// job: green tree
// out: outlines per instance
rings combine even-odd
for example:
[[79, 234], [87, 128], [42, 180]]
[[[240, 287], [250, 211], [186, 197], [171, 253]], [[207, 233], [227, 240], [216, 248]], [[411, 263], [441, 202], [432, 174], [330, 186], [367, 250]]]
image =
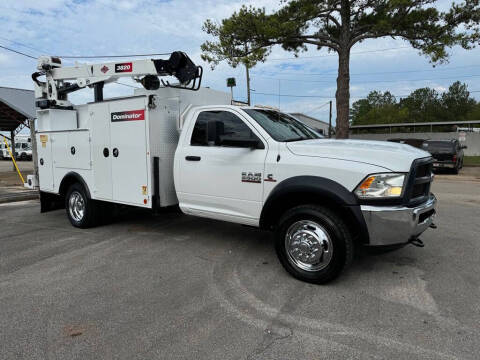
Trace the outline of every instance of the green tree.
[[470, 112], [475, 108], [476, 102], [473, 98], [471, 98], [466, 84], [462, 84], [459, 80], [450, 86], [447, 92], [444, 92], [441, 97], [442, 107], [444, 111], [442, 120], [447, 121], [458, 121], [465, 120]]
[[406, 122], [427, 122], [440, 121], [443, 111], [442, 105], [439, 94], [436, 90], [426, 87], [425, 88], [421, 88], [414, 91], [406, 98], [402, 99], [400, 102], [400, 106], [409, 109], [409, 118]]
[[[286, 50], [296, 53], [307, 50], [307, 45], [314, 45], [318, 49], [326, 48], [338, 54], [338, 72], [336, 98], [337, 120], [337, 137], [342, 138], [348, 137], [350, 66], [350, 53], [353, 46], [365, 40], [385, 37], [400, 38], [407, 41], [421, 53], [429, 57], [433, 63], [445, 61], [448, 57], [447, 49], [457, 44], [466, 49], [470, 49], [480, 38], [479, 24], [480, 16], [479, 0], [465, 0], [459, 4], [452, 3], [448, 11], [439, 11], [436, 6], [437, 0], [286, 0], [281, 2], [280, 8], [271, 14], [266, 14], [265, 9], [244, 6], [239, 12], [235, 12], [230, 18], [223, 20], [218, 29], [216, 44], [222, 48], [225, 39], [236, 39], [239, 43], [234, 45], [234, 40], [230, 41], [235, 51], [223, 53], [229, 59], [257, 53], [259, 49], [269, 48], [278, 43]], [[263, 61], [267, 55], [268, 51], [258, 57]], [[244, 48], [245, 40], [249, 45], [249, 51]], [[241, 55], [235, 55], [237, 50]]]
[[247, 29], [252, 26], [256, 27], [261, 26], [263, 11], [243, 7], [238, 13], [234, 13], [231, 18], [222, 20], [221, 24], [218, 24], [209, 19], [205, 21], [202, 30], [216, 38], [216, 42], [208, 41], [204, 42], [201, 46], [202, 53], [201, 58], [211, 64], [212, 71], [221, 61], [225, 61], [235, 69], [239, 64], [244, 64], [246, 71], [247, 101], [250, 106], [250, 69], [254, 67], [258, 62], [263, 62], [269, 51], [267, 48], [256, 48], [250, 38], [250, 31], [242, 31], [242, 29]]
[[391, 113], [389, 118], [393, 116], [397, 109], [395, 96], [388, 91], [383, 92], [375, 91], [371, 91], [366, 99], [361, 99], [353, 103], [351, 113], [352, 125], [364, 125], [377, 123], [388, 122], [383, 115], [378, 114], [378, 112], [385, 113], [384, 108], [388, 108]]

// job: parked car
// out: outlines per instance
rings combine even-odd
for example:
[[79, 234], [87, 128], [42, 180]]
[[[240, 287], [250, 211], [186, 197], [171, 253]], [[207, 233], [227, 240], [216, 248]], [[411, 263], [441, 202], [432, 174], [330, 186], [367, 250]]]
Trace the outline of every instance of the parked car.
[[454, 139], [449, 140], [428, 140], [424, 142], [423, 146], [424, 150], [429, 151], [434, 159], [433, 165], [434, 169], [438, 169], [442, 168], [451, 169], [456, 175], [463, 166], [464, 154], [463, 149], [468, 148], [465, 146], [460, 144], [458, 140]]
[[418, 148], [423, 149], [423, 145], [426, 140], [425, 139], [407, 138], [395, 138], [391, 139], [388, 139], [389, 142], [394, 142], [411, 145], [412, 146]]

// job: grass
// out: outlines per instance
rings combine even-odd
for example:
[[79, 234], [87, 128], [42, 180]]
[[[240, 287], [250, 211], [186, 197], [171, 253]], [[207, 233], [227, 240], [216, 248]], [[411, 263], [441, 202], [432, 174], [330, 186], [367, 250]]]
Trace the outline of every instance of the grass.
[[471, 166], [473, 165], [480, 166], [480, 156], [465, 156], [464, 159], [464, 165], [467, 166]]

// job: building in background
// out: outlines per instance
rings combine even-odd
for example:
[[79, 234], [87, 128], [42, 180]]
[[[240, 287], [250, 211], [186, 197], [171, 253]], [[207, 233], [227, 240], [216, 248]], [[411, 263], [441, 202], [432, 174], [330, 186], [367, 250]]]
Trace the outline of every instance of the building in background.
[[[328, 131], [329, 125], [328, 123], [313, 117], [306, 115], [302, 113], [292, 113], [288, 114], [312, 128], [316, 130], [323, 135], [328, 136]], [[333, 128], [332, 131], [333, 133]]]

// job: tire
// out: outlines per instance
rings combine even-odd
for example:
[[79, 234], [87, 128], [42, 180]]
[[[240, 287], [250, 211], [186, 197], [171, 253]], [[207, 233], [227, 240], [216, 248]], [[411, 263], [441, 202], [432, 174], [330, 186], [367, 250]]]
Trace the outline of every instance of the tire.
[[453, 170], [452, 169], [453, 174], [459, 174], [459, 164], [457, 164]]
[[88, 228], [93, 227], [97, 224], [98, 206], [96, 202], [88, 197], [84, 187], [78, 183], [74, 183], [68, 190], [65, 199], [65, 206], [68, 218], [73, 226], [80, 228]]
[[[279, 221], [275, 234], [275, 246], [278, 258], [283, 266], [292, 276], [303, 281], [316, 284], [324, 284], [338, 277], [352, 262], [354, 253], [354, 246], [352, 236], [344, 220], [333, 211], [326, 207], [314, 205], [301, 205], [286, 211]], [[292, 240], [303, 237], [303, 243], [291, 246]]]

